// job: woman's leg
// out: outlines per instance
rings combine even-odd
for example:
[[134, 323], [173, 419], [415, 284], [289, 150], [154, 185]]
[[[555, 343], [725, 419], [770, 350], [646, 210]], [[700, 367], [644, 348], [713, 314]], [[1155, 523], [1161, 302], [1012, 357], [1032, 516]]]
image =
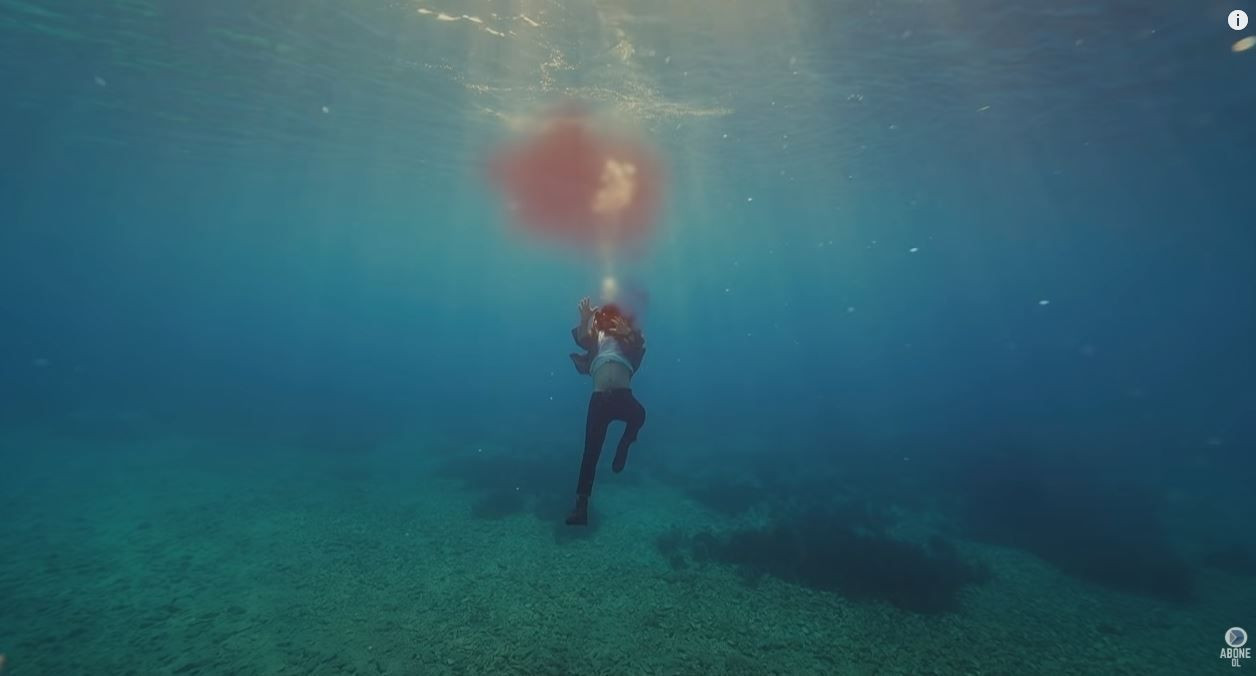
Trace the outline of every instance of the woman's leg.
[[619, 396], [616, 402], [615, 418], [625, 421], [626, 425], [616, 450], [611, 469], [618, 474], [625, 468], [629, 446], [637, 439], [637, 435], [645, 420], [645, 409], [633, 395], [630, 390], [620, 390], [616, 392]]
[[586, 525], [588, 521], [588, 501], [590, 496], [598, 462], [611, 416], [609, 393], [594, 391], [590, 399], [586, 420], [585, 445], [577, 487], [577, 503], [564, 522], [569, 525]]
[[586, 421], [585, 443], [577, 490], [577, 495], [586, 498], [590, 496], [598, 462], [609, 424], [613, 418], [609, 392], [593, 392], [589, 403]]

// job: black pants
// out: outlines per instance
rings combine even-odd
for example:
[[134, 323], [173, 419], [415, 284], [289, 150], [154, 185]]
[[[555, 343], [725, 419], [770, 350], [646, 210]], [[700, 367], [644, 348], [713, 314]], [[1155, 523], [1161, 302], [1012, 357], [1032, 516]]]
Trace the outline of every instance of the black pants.
[[590, 495], [599, 459], [609, 423], [615, 420], [623, 421], [627, 424], [618, 445], [614, 465], [616, 471], [621, 470], [627, 457], [628, 446], [634, 441], [645, 420], [645, 409], [632, 394], [631, 389], [622, 388], [607, 391], [593, 392], [589, 403], [586, 424], [585, 446], [577, 488], [577, 495], [586, 497]]

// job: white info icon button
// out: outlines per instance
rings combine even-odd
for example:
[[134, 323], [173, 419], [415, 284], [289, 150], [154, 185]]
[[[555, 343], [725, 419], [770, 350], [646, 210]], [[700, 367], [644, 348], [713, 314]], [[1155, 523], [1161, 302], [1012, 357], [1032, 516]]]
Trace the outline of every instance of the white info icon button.
[[1248, 15], [1242, 10], [1233, 10], [1228, 17], [1228, 23], [1229, 27], [1236, 31], [1242, 31], [1248, 26]]

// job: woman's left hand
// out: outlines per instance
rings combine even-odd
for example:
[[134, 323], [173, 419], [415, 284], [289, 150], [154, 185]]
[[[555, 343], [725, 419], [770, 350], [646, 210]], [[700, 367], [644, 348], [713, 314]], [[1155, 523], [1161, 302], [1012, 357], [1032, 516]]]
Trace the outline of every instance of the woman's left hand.
[[629, 335], [632, 331], [631, 327], [626, 320], [621, 317], [615, 317], [612, 322], [610, 332], [614, 335], [621, 337]]

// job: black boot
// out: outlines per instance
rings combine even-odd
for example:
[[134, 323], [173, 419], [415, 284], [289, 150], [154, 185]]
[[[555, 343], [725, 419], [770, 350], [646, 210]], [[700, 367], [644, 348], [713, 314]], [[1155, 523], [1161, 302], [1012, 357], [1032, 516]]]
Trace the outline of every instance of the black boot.
[[565, 521], [566, 525], [578, 525], [583, 526], [588, 524], [588, 496], [578, 496], [576, 504], [572, 511], [567, 517]]

